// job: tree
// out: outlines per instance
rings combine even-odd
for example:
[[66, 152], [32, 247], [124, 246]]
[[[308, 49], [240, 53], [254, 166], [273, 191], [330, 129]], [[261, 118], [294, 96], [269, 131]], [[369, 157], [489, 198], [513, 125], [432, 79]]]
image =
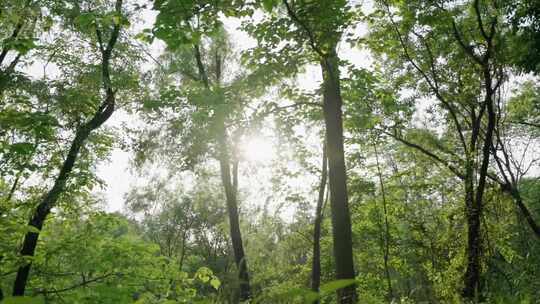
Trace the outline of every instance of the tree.
[[[163, 39], [168, 43], [172, 57], [171, 69], [167, 72], [171, 75], [176, 74], [180, 76], [183, 83], [193, 85], [190, 91], [183, 93], [189, 105], [196, 108], [192, 120], [193, 126], [186, 131], [191, 134], [200, 132], [212, 139], [208, 142], [204, 142], [201, 137], [193, 137], [185, 140], [191, 141], [193, 145], [186, 147], [194, 152], [183, 156], [189, 159], [196, 159], [209, 154], [218, 161], [228, 210], [230, 233], [235, 261], [238, 269], [238, 276], [240, 283], [240, 298], [243, 302], [251, 297], [249, 276], [240, 227], [240, 223], [237, 198], [238, 194], [238, 143], [242, 135], [242, 125], [238, 126], [241, 116], [240, 109], [248, 102], [249, 94], [257, 93], [257, 86], [250, 88], [245, 85], [246, 80], [244, 75], [240, 74], [234, 78], [228, 77], [224, 74], [228, 68], [234, 64], [231, 57], [227, 35], [222, 28], [217, 27], [219, 23], [216, 18], [212, 19], [214, 11], [205, 12], [204, 6], [200, 6], [201, 10], [199, 14], [191, 15], [187, 11], [183, 25], [188, 31], [202, 35], [212, 29], [213, 33], [209, 33], [206, 40], [201, 36], [179, 42], [158, 28], [156, 36]], [[157, 22], [170, 23], [167, 7], [158, 7], [163, 12]], [[176, 60], [186, 64], [184, 65], [174, 62]], [[209, 24], [204, 24], [204, 20], [208, 20]], [[188, 162], [188, 167], [192, 165]]]
[[[498, 92], [506, 77], [505, 63], [502, 59], [505, 51], [501, 46], [502, 34], [497, 20], [500, 13], [497, 9], [479, 1], [475, 1], [462, 4], [435, 5], [424, 11], [424, 3], [409, 3], [405, 5], [386, 2], [381, 3], [382, 12], [387, 17], [386, 26], [377, 22], [376, 36], [387, 39], [389, 32], [392, 37], [389, 43], [383, 43], [388, 49], [373, 45], [375, 51], [389, 54], [392, 64], [406, 64], [406, 75], [403, 80], [410, 81], [411, 87], [435, 99], [438, 107], [444, 111], [443, 117], [449, 119], [448, 134], [453, 137], [448, 143], [452, 146], [460, 145], [457, 151], [450, 149], [444, 139], [420, 130], [414, 131], [417, 141], [413, 140], [412, 131], [407, 139], [395, 128], [388, 134], [410, 147], [418, 149], [446, 167], [462, 180], [464, 189], [468, 231], [467, 268], [464, 277], [463, 297], [467, 299], [473, 299], [481, 295], [481, 260], [482, 253], [481, 220], [484, 209], [484, 195], [488, 182], [491, 147], [494, 140], [498, 114], [496, 106], [499, 96]], [[417, 142], [421, 138], [432, 142], [428, 145]], [[387, 50], [397, 50], [399, 58]], [[467, 69], [463, 69], [463, 60], [467, 62]], [[396, 7], [397, 12], [391, 12]], [[395, 15], [399, 16], [398, 22]]]
[[[21, 256], [27, 256], [32, 257], [35, 253], [40, 232], [47, 217], [57, 202], [59, 197], [65, 189], [68, 179], [74, 166], [81, 148], [90, 135], [92, 131], [100, 127], [113, 113], [115, 106], [115, 91], [112, 87], [110, 72], [110, 65], [111, 57], [119, 35], [122, 24], [120, 21], [113, 21], [109, 29], [107, 42], [105, 43], [103, 39], [103, 29], [96, 25], [96, 35], [101, 56], [101, 72], [103, 89], [105, 93], [103, 100], [97, 108], [97, 110], [88, 120], [78, 127], [76, 133], [66, 157], [55, 180], [53, 187], [46, 194], [37, 206], [28, 224], [36, 229], [31, 231], [25, 235], [22, 248], [20, 252]], [[27, 263], [19, 268], [17, 274], [13, 287], [13, 296], [23, 296], [24, 294], [29, 275], [31, 264]], [[118, 0], [115, 5], [115, 13], [117, 18], [122, 18], [122, 1]]]
[[[320, 65], [323, 80], [322, 85], [323, 109], [327, 142], [328, 171], [334, 242], [334, 256], [337, 279], [354, 279], [355, 275], [352, 248], [351, 226], [348, 201], [347, 182], [343, 142], [342, 101], [339, 71], [340, 61], [336, 48], [341, 39], [341, 35], [352, 22], [353, 15], [346, 1], [335, 1], [331, 3], [318, 3], [305, 1], [286, 2], [268, 1], [263, 4], [267, 10], [282, 8], [283, 15], [270, 15], [259, 26], [247, 29], [256, 37], [259, 43], [256, 53], [266, 52], [262, 57], [274, 67], [277, 63], [282, 64], [285, 68], [281, 75], [295, 75], [301, 63], [316, 62]], [[356, 303], [356, 293], [354, 285], [338, 291], [339, 303]], [[277, 37], [272, 36], [271, 28], [275, 28], [281, 35]], [[292, 43], [291, 45], [279, 47], [280, 42]], [[280, 49], [276, 57], [275, 49]]]
[[44, 30], [50, 29], [52, 21], [51, 17], [46, 15], [42, 16], [40, 10], [40, 5], [39, 1], [25, 0], [27, 1], [5, 1], [0, 8], [0, 10], [4, 13], [0, 15], [0, 26], [7, 31], [2, 33], [0, 45], [0, 96], [9, 84], [14, 73], [23, 56], [36, 47], [35, 34], [42, 26]]
[[[152, 304], [191, 303], [462, 303], [532, 303], [540, 297], [540, 231], [539, 132], [538, 23], [537, 1], [411, 1], [381, 0], [376, 2], [291, 0], [165, 0], [147, 1], [99, 0], [3, 0], [0, 5], [0, 301], [7, 303], [125, 303]], [[4, 295], [12, 287], [14, 296]]]

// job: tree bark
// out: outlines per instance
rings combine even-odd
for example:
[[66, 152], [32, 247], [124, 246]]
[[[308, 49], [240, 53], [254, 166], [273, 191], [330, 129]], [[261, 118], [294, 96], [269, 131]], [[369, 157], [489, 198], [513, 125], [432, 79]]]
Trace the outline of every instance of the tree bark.
[[[321, 228], [323, 217], [323, 206], [325, 198], [325, 190], [327, 183], [327, 164], [326, 141], [323, 145], [323, 150], [321, 172], [321, 178], [319, 187], [318, 198], [316, 208], [314, 225], [313, 238], [313, 254], [312, 261], [311, 284], [311, 290], [318, 293], [320, 286], [321, 269], [320, 256], [320, 248]], [[320, 303], [317, 299], [314, 303]]]
[[[233, 248], [234, 258], [238, 271], [240, 300], [245, 301], [251, 298], [251, 291], [248, 268], [244, 250], [240, 228], [237, 199], [238, 177], [238, 164], [236, 160], [231, 164], [231, 156], [228, 147], [228, 136], [223, 113], [219, 113], [215, 116], [218, 131], [217, 140], [218, 159], [220, 164], [220, 169], [222, 182], [225, 192], [230, 229], [230, 235]], [[211, 91], [210, 81], [203, 62], [199, 46], [194, 44], [194, 54], [199, 74], [200, 79], [208, 91]], [[220, 53], [215, 53], [216, 71], [216, 82], [219, 87], [221, 80], [222, 63]]]
[[[282, 0], [289, 16], [305, 33], [312, 51], [319, 57], [323, 81], [323, 111], [326, 130], [327, 150], [332, 218], [333, 236], [333, 246], [336, 274], [337, 279], [355, 279], [352, 243], [352, 233], [347, 190], [347, 176], [344, 155], [343, 138], [342, 105], [339, 71], [339, 60], [336, 50], [336, 44], [325, 45], [323, 51], [310, 27], [299, 18], [287, 0]], [[337, 295], [339, 304], [357, 303], [356, 284], [338, 290]]]
[[490, 68], [489, 52], [492, 48], [488, 48], [488, 52], [484, 61], [483, 70], [485, 89], [484, 105], [487, 111], [487, 122], [481, 154], [481, 163], [478, 174], [478, 181], [475, 196], [471, 205], [467, 207], [468, 237], [468, 260], [467, 269], [465, 275], [465, 286], [463, 292], [463, 297], [467, 299], [477, 299], [482, 296], [481, 267], [480, 261], [482, 252], [481, 233], [480, 228], [483, 209], [483, 198], [486, 186], [491, 153], [491, 148], [493, 145], [493, 137], [496, 125], [496, 116], [493, 99], [494, 93]]
[[[337, 279], [354, 279], [355, 275], [353, 258], [351, 222], [348, 201], [346, 168], [344, 156], [342, 110], [342, 103], [339, 74], [338, 59], [335, 49], [331, 49], [331, 53], [322, 58], [321, 65], [323, 80], [323, 99], [324, 103], [323, 108], [326, 130], [328, 164], [330, 189], [330, 199], [332, 215], [333, 239], [333, 251], [335, 263]], [[343, 304], [356, 303], [357, 299], [356, 290], [356, 286], [352, 285], [338, 291], [338, 303]]]
[[224, 125], [219, 137], [219, 159], [221, 176], [226, 198], [230, 229], [230, 233], [235, 261], [238, 270], [238, 274], [240, 291], [240, 301], [247, 301], [251, 296], [251, 291], [247, 263], [245, 256], [240, 228], [237, 199], [237, 165], [231, 166], [231, 161], [228, 149], [227, 148], [227, 136]]
[[481, 248], [480, 225], [480, 210], [474, 198], [473, 177], [472, 175], [467, 175], [465, 189], [465, 202], [466, 208], [465, 212], [467, 223], [467, 261], [466, 270], [464, 276], [464, 287], [461, 295], [466, 299], [473, 300], [481, 292], [480, 279], [480, 262]]

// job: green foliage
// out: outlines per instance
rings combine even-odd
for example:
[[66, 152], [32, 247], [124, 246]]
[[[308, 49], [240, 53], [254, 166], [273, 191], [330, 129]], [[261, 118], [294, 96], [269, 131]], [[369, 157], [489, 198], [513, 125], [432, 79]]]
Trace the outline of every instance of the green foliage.
[[43, 304], [44, 302], [42, 298], [24, 297], [9, 297], [0, 302], [3, 304]]
[[154, 26], [153, 33], [155, 37], [165, 41], [171, 50], [175, 50], [187, 44], [199, 44], [205, 36], [215, 34], [223, 24], [219, 17], [219, 13], [239, 17], [251, 14], [251, 11], [238, 9], [241, 2], [229, 0], [219, 2], [204, 0], [182, 0], [166, 1], [160, 0], [154, 2], [154, 10], [159, 12]]
[[261, 297], [254, 299], [254, 303], [301, 303], [310, 304], [317, 300], [321, 300], [326, 299], [334, 295], [337, 290], [357, 283], [355, 279], [348, 279], [346, 280], [334, 280], [324, 284], [320, 288], [320, 292], [318, 293], [308, 289], [302, 288], [290, 288], [283, 287]]
[[509, 20], [511, 32], [510, 39], [510, 43], [512, 51], [509, 55], [510, 60], [520, 71], [531, 72], [538, 74], [540, 70], [540, 60], [538, 56], [538, 52], [540, 45], [540, 35], [538, 34], [540, 26], [540, 3], [536, 0], [531, 1], [515, 1], [504, 3], [504, 8]]
[[[517, 189], [533, 219], [540, 222], [540, 186], [537, 167], [540, 114], [538, 73], [539, 1], [380, 1], [359, 5], [357, 1], [271, 0], [189, 0], [125, 1], [121, 14], [114, 10], [114, 1], [90, 0], [5, 0], [0, 2], [0, 137], [0, 289], [4, 303], [236, 303], [239, 282], [230, 240], [230, 229], [218, 162], [224, 150], [240, 163], [237, 199], [253, 297], [249, 303], [336, 303], [335, 291], [355, 283], [361, 303], [462, 303], [463, 274], [467, 265], [467, 229], [464, 182], [460, 174], [468, 161], [476, 172], [487, 119], [471, 120], [471, 115], [481, 113], [486, 86], [485, 71], [471, 54], [482, 55], [489, 46], [477, 20], [495, 29], [490, 60], [498, 121], [489, 166], [481, 224], [482, 303], [536, 303], [540, 297], [540, 246], [513, 200], [496, 181], [512, 174]], [[310, 291], [314, 211], [319, 175], [323, 115], [318, 65], [333, 62], [340, 74], [348, 181], [356, 280], [335, 280], [330, 203], [324, 205], [321, 233], [321, 292]], [[58, 201], [41, 230], [27, 224], [36, 207], [53, 183], [79, 128], [95, 114], [103, 100], [102, 48], [117, 25], [123, 29], [111, 58], [111, 77], [119, 113], [111, 124], [91, 134], [82, 149]], [[117, 147], [132, 147], [133, 168], [139, 176], [125, 196], [125, 211], [112, 213], [102, 210], [109, 202], [100, 192], [106, 187], [97, 170]], [[250, 163], [242, 153], [246, 141], [257, 136], [270, 138], [276, 151], [271, 161]], [[33, 263], [25, 297], [9, 297], [18, 267]], [[41, 234], [34, 256], [20, 256], [21, 239], [29, 232]], [[140, 30], [141, 20], [156, 12], [156, 20], [149, 28]], [[474, 122], [481, 125], [477, 145], [470, 149]], [[166, 46], [156, 59], [147, 59], [161, 44]], [[369, 64], [365, 63], [357, 51], [369, 53]], [[493, 159], [506, 153], [508, 158], [502, 164]], [[521, 72], [533, 73], [515, 81]], [[127, 128], [117, 127], [121, 118]]]
[[532, 131], [533, 134], [537, 133], [540, 128], [540, 96], [539, 91], [540, 89], [537, 84], [531, 81], [527, 81], [520, 86], [515, 92], [515, 94], [508, 102], [508, 118], [511, 124], [518, 126], [527, 128]]

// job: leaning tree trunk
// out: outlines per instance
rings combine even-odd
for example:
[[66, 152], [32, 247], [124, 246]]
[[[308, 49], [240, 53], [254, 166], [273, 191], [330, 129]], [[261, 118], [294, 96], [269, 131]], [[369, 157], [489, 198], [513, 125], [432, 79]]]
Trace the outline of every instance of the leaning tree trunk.
[[[46, 194], [38, 205], [29, 222], [29, 226], [32, 226], [36, 230], [27, 232], [24, 238], [22, 248], [20, 252], [21, 256], [33, 257], [36, 249], [40, 232], [47, 217], [55, 206], [60, 195], [64, 192], [66, 184], [69, 178], [79, 154], [80, 150], [84, 145], [92, 131], [98, 128], [110, 118], [115, 108], [115, 92], [111, 87], [110, 73], [109, 69], [111, 56], [121, 29], [119, 24], [114, 24], [110, 38], [106, 46], [101, 45], [101, 31], [95, 30], [100, 40], [99, 43], [102, 59], [101, 67], [102, 73], [102, 81], [105, 94], [105, 98], [92, 118], [77, 129], [75, 136], [71, 144], [69, 151], [51, 190]], [[31, 263], [27, 263], [18, 269], [13, 288], [13, 296], [23, 296], [26, 288], [31, 267]], [[121, 13], [122, 0], [117, 0], [115, 7], [116, 13]]]
[[[334, 48], [330, 54], [326, 56], [322, 59], [321, 66], [323, 77], [323, 99], [324, 103], [323, 108], [326, 130], [328, 165], [329, 170], [330, 198], [332, 216], [333, 238], [333, 250], [337, 279], [354, 279], [355, 275], [353, 257], [351, 222], [348, 201], [346, 168], [345, 164], [343, 138], [342, 103], [339, 74], [338, 58]], [[338, 303], [343, 304], [356, 303], [357, 298], [355, 285], [351, 285], [338, 291]]]
[[224, 126], [223, 125], [219, 140], [219, 159], [222, 183], [225, 191], [226, 200], [229, 219], [230, 233], [233, 249], [235, 262], [238, 270], [238, 274], [240, 291], [240, 301], [247, 301], [251, 296], [251, 291], [247, 263], [243, 246], [237, 203], [237, 165], [236, 163], [231, 166], [231, 161], [227, 145], [227, 134]]
[[[25, 235], [22, 248], [20, 252], [20, 256], [34, 256], [39, 236], [39, 231], [41, 230], [46, 219], [57, 202], [59, 197], [65, 189], [65, 186], [74, 166], [79, 154], [79, 152], [92, 131], [100, 127], [112, 114], [114, 110], [114, 94], [112, 90], [108, 90], [106, 102], [102, 105], [102, 111], [98, 112], [90, 121], [79, 128], [73, 141], [72, 141], [70, 149], [66, 158], [52, 188], [38, 205], [31, 219], [28, 224], [38, 230], [29, 232]], [[14, 296], [20, 296], [24, 295], [25, 290], [31, 266], [30, 262], [19, 268], [17, 274], [14, 284], [13, 293]]]
[[[320, 255], [320, 248], [321, 228], [323, 216], [323, 206], [325, 198], [325, 190], [327, 182], [327, 164], [326, 141], [323, 145], [322, 165], [321, 170], [321, 178], [319, 188], [318, 197], [315, 216], [313, 236], [313, 254], [312, 261], [311, 284], [311, 289], [315, 292], [319, 292], [321, 272]], [[314, 303], [320, 303], [317, 299]]]
[[[37, 207], [28, 225], [37, 229], [37, 231], [30, 231], [25, 235], [22, 248], [20, 252], [20, 256], [34, 256], [39, 236], [39, 232], [42, 228], [45, 221], [54, 206], [55, 206], [60, 195], [65, 189], [66, 183], [70, 175], [81, 148], [92, 131], [100, 127], [112, 114], [114, 110], [114, 93], [110, 89], [110, 96], [108, 93], [107, 103], [102, 112], [100, 112], [90, 121], [77, 131], [75, 138], [72, 143], [66, 159], [63, 164], [59, 174], [53, 186]], [[14, 285], [13, 292], [13, 296], [23, 296], [31, 267], [31, 263], [27, 263], [19, 268], [17, 274]]]
[[[56, 203], [60, 194], [64, 191], [67, 180], [72, 170], [79, 153], [80, 149], [89, 135], [91, 130], [88, 128], [83, 128], [77, 132], [72, 144], [67, 157], [63, 164], [62, 168], [51, 190], [45, 196], [38, 206], [28, 224], [30, 226], [37, 229], [37, 231], [31, 231], [26, 234], [23, 242], [23, 246], [20, 252], [20, 256], [34, 256], [39, 236], [39, 232], [42, 228], [45, 220]], [[31, 264], [27, 263], [19, 268], [17, 274], [14, 284], [13, 293], [14, 296], [23, 296], [28, 278]]]

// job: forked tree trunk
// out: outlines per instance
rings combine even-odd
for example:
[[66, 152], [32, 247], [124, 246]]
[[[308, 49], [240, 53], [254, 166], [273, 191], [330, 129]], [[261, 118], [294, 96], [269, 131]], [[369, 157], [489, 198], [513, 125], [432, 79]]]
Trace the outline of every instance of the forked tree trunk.
[[[237, 161], [231, 162], [231, 156], [228, 147], [228, 136], [224, 117], [218, 116], [224, 113], [220, 113], [215, 119], [218, 126], [217, 148], [218, 152], [218, 158], [220, 165], [221, 178], [225, 193], [229, 220], [231, 242], [232, 242], [234, 257], [238, 272], [240, 300], [245, 301], [251, 298], [251, 292], [248, 269], [244, 251], [239, 219], [237, 198], [238, 178], [238, 165]], [[210, 81], [203, 62], [199, 46], [194, 44], [194, 54], [200, 78], [207, 90], [211, 91]], [[222, 60], [221, 56], [218, 51], [215, 55], [215, 63], [217, 84], [218, 88], [221, 82]]]
[[482, 149], [480, 153], [481, 158], [481, 163], [478, 172], [478, 179], [476, 191], [468, 191], [474, 193], [471, 204], [467, 206], [468, 238], [468, 263], [465, 275], [465, 285], [463, 291], [463, 298], [470, 300], [476, 300], [482, 298], [481, 263], [480, 263], [482, 255], [481, 222], [484, 205], [483, 200], [487, 182], [488, 170], [490, 162], [491, 150], [497, 119], [493, 97], [495, 94], [491, 72], [489, 52], [492, 48], [491, 39], [488, 39], [488, 52], [483, 63], [483, 71], [485, 92], [484, 105], [487, 112], [487, 122]]
[[238, 168], [236, 163], [231, 164], [231, 160], [227, 146], [227, 135], [224, 127], [220, 129], [224, 131], [220, 134], [219, 145], [220, 152], [219, 159], [222, 183], [225, 191], [226, 200], [229, 219], [230, 233], [235, 262], [238, 271], [240, 298], [241, 301], [247, 301], [251, 296], [251, 291], [247, 263], [243, 246], [237, 203], [237, 180]]

